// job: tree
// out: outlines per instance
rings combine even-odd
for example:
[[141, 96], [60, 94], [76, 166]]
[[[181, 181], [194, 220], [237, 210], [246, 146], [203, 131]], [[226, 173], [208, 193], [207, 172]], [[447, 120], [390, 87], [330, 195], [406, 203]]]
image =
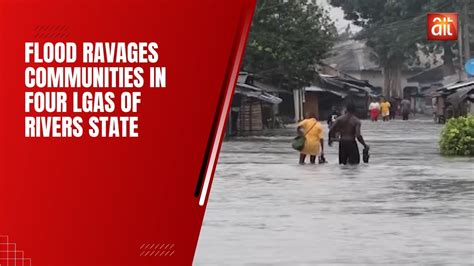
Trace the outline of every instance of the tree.
[[345, 18], [351, 20], [357, 25], [362, 27], [363, 29], [358, 36], [358, 38], [367, 40], [367, 45], [375, 50], [378, 56], [379, 63], [383, 67], [384, 81], [384, 89], [383, 93], [388, 96], [401, 96], [401, 72], [404, 66], [408, 63], [419, 61], [417, 52], [423, 52], [428, 55], [434, 54], [441, 49], [445, 51], [443, 59], [445, 63], [452, 66], [453, 53], [451, 49], [455, 46], [455, 42], [428, 42], [426, 39], [426, 12], [446, 11], [452, 11], [455, 6], [451, 0], [419, 0], [415, 1], [411, 0], [330, 0], [331, 5], [342, 8], [345, 14]]
[[246, 52], [243, 63], [243, 70], [255, 73], [255, 76], [267, 82], [289, 90], [306, 86], [314, 80], [316, 73], [315, 65], [331, 48], [337, 35], [336, 29], [327, 12], [314, 2], [304, 1], [261, 0], [257, 3]]

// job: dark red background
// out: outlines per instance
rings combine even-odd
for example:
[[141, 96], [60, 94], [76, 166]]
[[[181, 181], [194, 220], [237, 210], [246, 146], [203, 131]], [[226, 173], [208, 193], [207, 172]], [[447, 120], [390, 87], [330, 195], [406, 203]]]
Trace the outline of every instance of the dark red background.
[[[456, 13], [428, 13], [427, 16], [427, 39], [431, 41], [443, 41], [452, 40], [454, 41], [458, 39], [458, 14]], [[454, 21], [449, 23], [451, 34], [452, 32], [453, 36], [444, 35], [440, 36], [434, 36], [431, 32], [432, 26], [442, 24], [442, 23], [443, 19], [444, 18], [449, 18], [453, 20]], [[433, 19], [437, 17], [442, 20], [441, 22], [433, 23]]]
[[[245, 41], [248, 23], [242, 21], [253, 13], [254, 1], [133, 0], [121, 1], [0, 0], [0, 235], [8, 235], [35, 265], [191, 265], [206, 206], [200, 207], [194, 192], [216, 112], [220, 95], [226, 87], [225, 81], [229, 81], [229, 65], [240, 63], [240, 55], [234, 50]], [[24, 68], [24, 45], [26, 41], [51, 42], [116, 41], [156, 41], [159, 45], [159, 66], [167, 66], [167, 89], [142, 89], [142, 102], [139, 108], [139, 138], [89, 138], [86, 133], [83, 138], [24, 138]], [[140, 257], [140, 247], [147, 243], [173, 244], [173, 256]]]

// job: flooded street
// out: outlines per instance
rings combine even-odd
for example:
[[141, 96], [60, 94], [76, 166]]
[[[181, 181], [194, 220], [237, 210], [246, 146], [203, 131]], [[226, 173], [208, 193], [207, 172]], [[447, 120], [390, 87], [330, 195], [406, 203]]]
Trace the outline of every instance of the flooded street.
[[438, 143], [441, 125], [434, 124], [432, 120], [420, 120], [384, 122], [363, 121], [362, 132], [371, 149], [370, 164], [354, 167], [337, 165], [337, 143], [332, 147], [326, 147], [326, 157], [329, 163], [322, 165], [298, 165], [298, 153], [291, 149], [290, 142], [295, 132], [294, 127], [278, 131], [272, 136], [242, 138], [226, 141], [223, 145], [195, 258], [195, 265], [266, 265], [385, 264], [474, 264], [474, 158], [452, 158], [439, 156]]

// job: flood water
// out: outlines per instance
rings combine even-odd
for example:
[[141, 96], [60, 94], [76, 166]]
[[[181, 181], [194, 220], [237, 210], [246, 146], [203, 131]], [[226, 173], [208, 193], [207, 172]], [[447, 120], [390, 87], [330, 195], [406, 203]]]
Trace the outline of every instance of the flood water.
[[355, 167], [339, 166], [337, 160], [337, 143], [331, 148], [326, 148], [326, 157], [329, 163], [322, 165], [298, 165], [298, 154], [289, 146], [295, 127], [276, 131], [272, 136], [239, 138], [224, 142], [194, 261], [196, 265], [300, 265], [353, 264], [363, 265], [406, 264], [444, 265], [474, 264], [474, 158], [443, 157], [438, 154], [438, 143], [441, 127], [430, 120], [421, 120], [380, 122], [363, 121], [362, 132], [371, 148], [370, 164]]

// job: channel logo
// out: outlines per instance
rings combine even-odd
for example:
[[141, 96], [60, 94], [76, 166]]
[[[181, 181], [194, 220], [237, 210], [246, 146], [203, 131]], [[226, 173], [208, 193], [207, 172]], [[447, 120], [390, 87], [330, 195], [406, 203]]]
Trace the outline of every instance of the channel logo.
[[458, 13], [427, 13], [427, 36], [428, 40], [433, 41], [452, 41], [458, 39]]

